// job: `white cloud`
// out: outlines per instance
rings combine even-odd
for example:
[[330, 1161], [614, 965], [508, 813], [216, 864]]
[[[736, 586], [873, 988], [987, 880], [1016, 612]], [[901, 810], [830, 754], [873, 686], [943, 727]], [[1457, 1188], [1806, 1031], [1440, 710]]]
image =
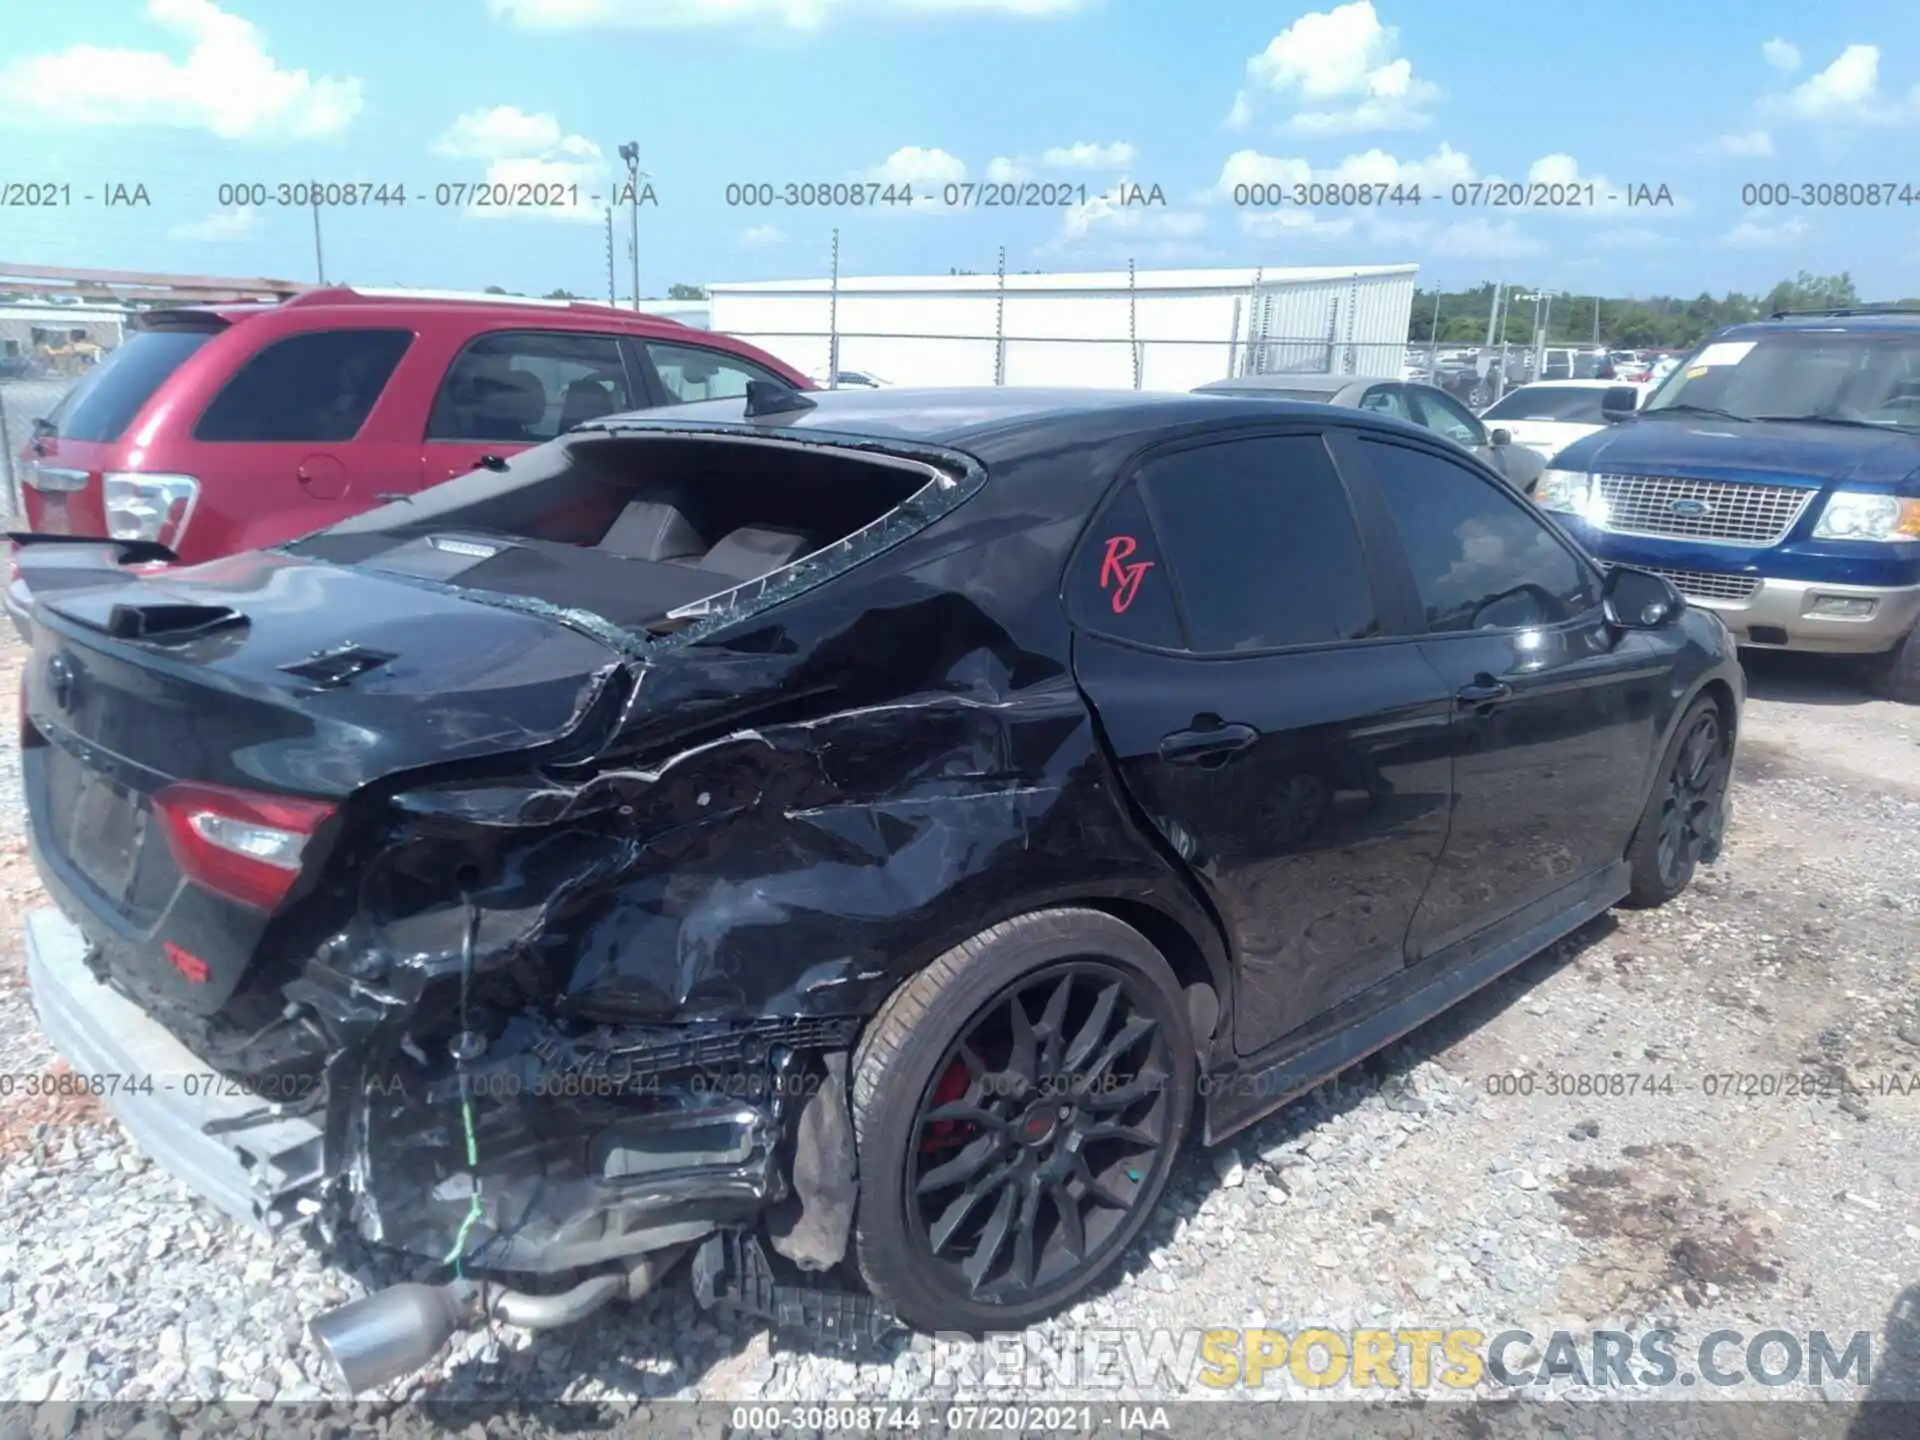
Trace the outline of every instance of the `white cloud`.
[[997, 184], [1016, 183], [1031, 178], [1033, 173], [1030, 162], [1023, 156], [1014, 157], [1000, 156], [992, 159], [986, 167], [985, 177], [988, 182]]
[[1714, 153], [1737, 158], [1771, 158], [1776, 152], [1771, 133], [1765, 129], [1755, 129], [1750, 131], [1722, 134], [1710, 148]]
[[1720, 237], [1720, 243], [1734, 248], [1749, 249], [1776, 249], [1792, 247], [1801, 243], [1811, 235], [1814, 228], [1810, 221], [1802, 217], [1794, 217], [1773, 226], [1749, 219], [1741, 222]]
[[1035, 18], [1066, 14], [1090, 5], [1093, 0], [488, 0], [489, 12], [511, 24], [531, 30], [620, 29], [659, 30], [776, 24], [794, 30], [816, 30], [834, 16], [863, 14], [880, 16], [993, 14]]
[[1360, 184], [1421, 187], [1423, 202], [1456, 183], [1475, 179], [1475, 169], [1468, 155], [1443, 142], [1434, 153], [1421, 160], [1400, 160], [1379, 147], [1348, 155], [1332, 167], [1316, 168], [1303, 158], [1269, 156], [1248, 148], [1230, 154], [1212, 193], [1217, 197], [1231, 200], [1237, 186], [1273, 183], [1285, 187], [1306, 183]]
[[1768, 65], [1783, 72], [1793, 72], [1800, 67], [1802, 58], [1798, 47], [1784, 39], [1776, 37], [1768, 40], [1762, 45], [1762, 55]]
[[22, 57], [0, 68], [0, 92], [7, 96], [4, 113], [65, 126], [152, 126], [206, 131], [222, 139], [271, 141], [308, 140], [338, 135], [348, 127], [363, 105], [362, 82], [352, 77], [315, 77], [304, 69], [283, 69], [268, 53], [264, 36], [252, 23], [205, 0], [148, 0], [145, 11], [152, 23], [183, 38], [188, 46], [184, 59], [165, 52], [80, 44], [56, 53]]
[[744, 248], [767, 248], [784, 244], [788, 238], [787, 233], [774, 225], [760, 225], [748, 229], [741, 236], [738, 243]]
[[227, 210], [214, 212], [197, 221], [175, 225], [168, 230], [167, 235], [170, 240], [204, 242], [233, 242], [250, 238], [259, 231], [259, 214], [254, 207], [243, 206]]
[[879, 165], [864, 173], [864, 179], [885, 184], [908, 184], [918, 182], [941, 184], [963, 181], [968, 173], [965, 163], [945, 150], [935, 147], [904, 146], [895, 150]]
[[601, 221], [615, 180], [599, 145], [581, 134], [567, 133], [557, 117], [548, 113], [528, 114], [509, 104], [476, 109], [457, 117], [433, 143], [433, 152], [443, 156], [487, 162], [482, 177], [492, 204], [469, 203], [465, 213], [474, 217], [539, 219], [597, 223]]
[[492, 159], [531, 155], [556, 149], [563, 141], [561, 125], [552, 114], [528, 114], [509, 104], [478, 110], [459, 116], [433, 144], [433, 153], [457, 158]]
[[1078, 142], [1070, 146], [1049, 148], [1042, 154], [1041, 165], [1056, 169], [1123, 169], [1132, 165], [1136, 157], [1135, 146], [1126, 142], [1115, 142], [1107, 145], [1085, 142]]
[[1413, 76], [1411, 60], [1398, 56], [1398, 28], [1381, 25], [1371, 0], [1355, 0], [1331, 10], [1304, 14], [1246, 63], [1247, 86], [1237, 95], [1227, 124], [1238, 127], [1247, 124], [1264, 103], [1282, 102], [1295, 107], [1284, 128], [1295, 133], [1317, 135], [1420, 128], [1431, 122], [1430, 105], [1441, 96], [1438, 86]]
[[1144, 241], [1169, 242], [1190, 242], [1204, 232], [1207, 222], [1205, 214], [1155, 205], [1124, 204], [1112, 197], [1133, 193], [1134, 183], [1131, 178], [1122, 176], [1107, 192], [1066, 208], [1058, 234], [1041, 248], [1044, 252], [1079, 248], [1093, 240], [1124, 240], [1131, 245]]
[[1356, 227], [1351, 215], [1325, 216], [1309, 210], [1281, 209], [1242, 212], [1239, 227], [1249, 237], [1265, 239], [1286, 238], [1313, 240], [1335, 240], [1350, 237]]
[[1896, 118], [1898, 111], [1883, 100], [1878, 89], [1879, 50], [1875, 45], [1855, 44], [1847, 46], [1831, 64], [1783, 95], [1770, 97], [1764, 108], [1794, 119], [1817, 122], [1875, 122]]
[[1517, 259], [1541, 254], [1547, 249], [1542, 243], [1523, 233], [1517, 223], [1511, 220], [1496, 223], [1485, 219], [1472, 219], [1451, 224], [1441, 231], [1434, 241], [1435, 252], [1453, 257], [1475, 259]]

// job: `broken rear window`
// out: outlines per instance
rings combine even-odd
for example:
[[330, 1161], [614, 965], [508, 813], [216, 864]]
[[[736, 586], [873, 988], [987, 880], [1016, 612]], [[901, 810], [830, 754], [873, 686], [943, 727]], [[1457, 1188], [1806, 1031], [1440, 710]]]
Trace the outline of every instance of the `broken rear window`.
[[358, 565], [509, 602], [587, 614], [631, 632], [692, 637], [826, 580], [918, 530], [974, 492], [983, 477], [958, 457], [942, 456], [946, 466], [891, 452], [733, 433], [676, 431], [582, 432], [350, 520], [286, 547], [308, 558]]

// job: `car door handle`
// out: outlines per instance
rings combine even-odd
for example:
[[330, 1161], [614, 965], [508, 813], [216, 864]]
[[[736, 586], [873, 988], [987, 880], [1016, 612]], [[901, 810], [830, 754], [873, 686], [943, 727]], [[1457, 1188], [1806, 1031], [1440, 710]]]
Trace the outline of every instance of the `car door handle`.
[[1160, 757], [1171, 763], [1204, 764], [1222, 764], [1230, 754], [1248, 748], [1260, 738], [1260, 732], [1247, 724], [1229, 723], [1206, 728], [1199, 728], [1177, 731], [1162, 737], [1159, 748]]
[[1496, 705], [1510, 699], [1514, 692], [1509, 684], [1486, 675], [1482, 675], [1456, 692], [1456, 701], [1464, 707], [1483, 707]]

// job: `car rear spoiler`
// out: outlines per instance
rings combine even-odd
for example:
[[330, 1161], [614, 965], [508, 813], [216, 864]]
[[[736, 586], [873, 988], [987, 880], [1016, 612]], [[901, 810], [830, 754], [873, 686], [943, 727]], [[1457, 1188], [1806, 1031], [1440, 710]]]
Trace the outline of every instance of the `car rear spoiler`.
[[111, 547], [115, 550], [115, 562], [122, 565], [158, 562], [172, 564], [178, 562], [178, 555], [168, 547], [155, 541], [122, 539], [106, 536], [82, 536], [26, 531], [8, 531], [3, 537], [17, 549], [40, 545], [91, 545]]

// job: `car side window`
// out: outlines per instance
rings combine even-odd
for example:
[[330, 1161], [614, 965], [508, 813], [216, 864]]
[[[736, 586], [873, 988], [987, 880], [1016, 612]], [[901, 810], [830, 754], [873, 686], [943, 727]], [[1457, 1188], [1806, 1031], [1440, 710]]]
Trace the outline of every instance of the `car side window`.
[[1467, 410], [1451, 397], [1437, 390], [1413, 387], [1409, 393], [1418, 414], [1418, 421], [1423, 427], [1461, 445], [1469, 447], [1485, 442], [1482, 427]]
[[1180, 450], [1149, 460], [1140, 476], [1171, 570], [1184, 618], [1189, 649], [1202, 653], [1240, 652], [1364, 639], [1381, 633], [1362, 544], [1343, 484], [1320, 435], [1259, 436]]
[[344, 329], [300, 333], [272, 342], [256, 353], [231, 376], [202, 413], [193, 430], [195, 440], [211, 442], [291, 442], [324, 443], [350, 440], [358, 433], [414, 337], [410, 331], [386, 329]]
[[1159, 542], [1135, 482], [1130, 479], [1122, 485], [1087, 531], [1067, 582], [1067, 605], [1071, 620], [1085, 630], [1163, 649], [1181, 649], [1183, 639], [1169, 578], [1161, 556]]
[[1413, 417], [1408, 407], [1403, 388], [1396, 385], [1380, 385], [1368, 390], [1362, 397], [1358, 408], [1411, 422]]
[[1497, 482], [1452, 459], [1408, 446], [1364, 438], [1360, 443], [1381, 488], [1411, 568], [1431, 633], [1549, 626], [1581, 616], [1599, 602], [1593, 574], [1532, 511]]
[[760, 367], [722, 352], [696, 347], [649, 343], [647, 351], [666, 397], [665, 403], [672, 404], [745, 396], [748, 382], [760, 380], [784, 383], [778, 376]]
[[605, 415], [638, 408], [630, 388], [618, 337], [575, 333], [502, 331], [482, 335], [466, 346], [449, 366], [430, 413], [426, 439], [444, 441], [498, 441], [528, 445], [548, 440], [579, 424]]

